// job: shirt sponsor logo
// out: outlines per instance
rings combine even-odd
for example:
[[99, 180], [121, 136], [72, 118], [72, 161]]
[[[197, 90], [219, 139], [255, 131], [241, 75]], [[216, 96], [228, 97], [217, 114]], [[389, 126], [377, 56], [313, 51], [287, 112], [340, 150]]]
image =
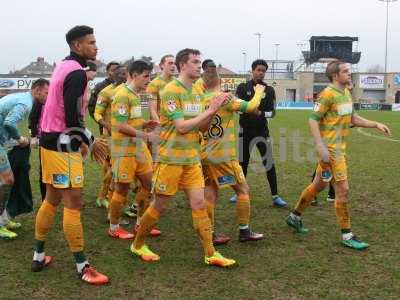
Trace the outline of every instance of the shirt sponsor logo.
[[338, 114], [342, 116], [344, 115], [348, 115], [352, 113], [353, 107], [352, 103], [344, 103], [346, 104], [342, 104], [338, 105]]
[[130, 114], [131, 118], [140, 118], [142, 115], [141, 106], [135, 106], [131, 108]]
[[200, 112], [200, 104], [185, 104], [184, 109], [184, 110], [187, 114], [194, 115], [199, 114]]

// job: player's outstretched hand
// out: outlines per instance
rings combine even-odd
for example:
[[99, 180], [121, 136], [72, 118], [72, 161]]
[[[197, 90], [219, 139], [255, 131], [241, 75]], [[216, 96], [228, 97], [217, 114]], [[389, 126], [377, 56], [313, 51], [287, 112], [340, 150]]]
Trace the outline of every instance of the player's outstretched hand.
[[18, 145], [21, 147], [25, 147], [30, 145], [30, 139], [26, 137], [23, 136], [22, 135], [18, 141]]
[[377, 122], [376, 123], [376, 128], [382, 132], [390, 136], [391, 136], [391, 132], [389, 128], [384, 124]]
[[261, 84], [257, 84], [254, 88], [255, 92], [257, 92], [261, 93], [265, 91], [265, 86]]
[[30, 142], [30, 146], [33, 150], [34, 149], [38, 148], [39, 144], [39, 139], [37, 137], [32, 137], [34, 138], [31, 138]]
[[211, 100], [210, 103], [210, 108], [212, 111], [216, 111], [222, 106], [228, 102], [233, 98], [232, 94], [228, 92], [222, 92]]
[[95, 160], [97, 163], [102, 164], [106, 161], [108, 154], [108, 143], [106, 139], [96, 138], [92, 146], [91, 156], [93, 160]]

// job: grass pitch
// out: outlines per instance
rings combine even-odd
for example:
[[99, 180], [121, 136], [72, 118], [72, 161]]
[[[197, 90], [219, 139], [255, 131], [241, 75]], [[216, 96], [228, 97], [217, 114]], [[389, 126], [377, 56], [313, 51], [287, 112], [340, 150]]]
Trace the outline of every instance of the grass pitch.
[[[398, 299], [400, 292], [400, 244], [397, 240], [400, 229], [399, 217], [400, 213], [399, 165], [400, 161], [400, 114], [393, 112], [360, 112], [362, 116], [387, 123], [393, 131], [392, 140], [380, 139], [382, 135], [372, 129], [352, 130], [349, 140], [348, 157], [350, 185], [350, 207], [353, 232], [372, 245], [367, 251], [359, 252], [342, 247], [340, 243], [340, 231], [336, 222], [333, 205], [326, 202], [326, 191], [319, 196], [319, 206], [309, 208], [304, 215], [304, 224], [312, 230], [308, 236], [296, 236], [286, 225], [284, 220], [289, 211], [271, 207], [271, 198], [265, 175], [259, 167], [258, 157], [253, 153], [252, 167], [248, 177], [252, 199], [252, 228], [256, 231], [265, 233], [267, 238], [262, 242], [241, 244], [237, 240], [237, 227], [234, 206], [227, 201], [233, 192], [225, 189], [221, 192], [216, 211], [216, 230], [232, 236], [234, 241], [218, 249], [225, 255], [237, 259], [239, 266], [229, 270], [206, 267], [203, 262], [201, 246], [193, 230], [190, 211], [182, 193], [177, 196], [159, 225], [163, 233], [161, 237], [148, 239], [149, 244], [154, 251], [161, 255], [161, 261], [153, 264], [143, 262], [130, 254], [128, 241], [112, 240], [106, 236], [107, 224], [104, 211], [95, 207], [95, 201], [101, 178], [100, 167], [91, 161], [86, 164], [83, 218], [87, 256], [96, 268], [110, 277], [111, 285], [101, 287], [88, 286], [79, 281], [75, 274], [75, 264], [63, 236], [60, 209], [53, 229], [46, 244], [46, 253], [55, 257], [53, 265], [42, 273], [30, 273], [30, 266], [33, 250], [34, 213], [16, 218], [24, 225], [15, 241], [0, 241], [0, 299], [76, 299], [80, 298], [95, 299], [336, 299]], [[270, 125], [274, 143], [274, 155], [277, 168], [280, 194], [293, 206], [302, 190], [309, 182], [315, 164], [306, 157], [312, 156], [313, 150], [307, 125], [308, 112], [294, 111], [280, 111]], [[31, 175], [36, 211], [39, 204], [37, 150], [31, 156], [32, 169]]]

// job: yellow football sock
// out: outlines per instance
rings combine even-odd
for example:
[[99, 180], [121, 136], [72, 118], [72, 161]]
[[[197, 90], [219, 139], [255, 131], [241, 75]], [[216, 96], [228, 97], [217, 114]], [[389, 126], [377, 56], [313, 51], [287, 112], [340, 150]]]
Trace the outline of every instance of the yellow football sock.
[[83, 233], [83, 229], [80, 216], [81, 214], [79, 210], [69, 209], [64, 207], [63, 224], [64, 234], [68, 242], [71, 252], [79, 252], [83, 251], [84, 243]]
[[215, 219], [215, 203], [206, 201], [207, 207], [207, 213], [211, 223], [212, 229], [214, 229]]
[[119, 220], [121, 215], [122, 210], [126, 205], [127, 200], [127, 196], [122, 195], [118, 193], [115, 191], [113, 194], [111, 202], [109, 207], [110, 219], [110, 223], [114, 225], [115, 225], [119, 224]]
[[347, 202], [338, 202], [336, 199], [335, 204], [335, 209], [337, 220], [342, 230], [350, 229], [351, 228], [349, 212], [347, 206]]
[[41, 205], [39, 209], [36, 217], [35, 232], [35, 239], [39, 241], [45, 241], [50, 230], [54, 222], [54, 218], [56, 211], [57, 207], [52, 205], [48, 201], [44, 200]]
[[199, 236], [204, 249], [204, 252], [206, 256], [211, 256], [215, 253], [215, 249], [212, 242], [212, 233], [211, 222], [208, 216], [207, 211], [206, 209], [202, 209], [200, 210], [192, 210], [192, 214], [193, 222], [194, 227]]
[[295, 207], [295, 211], [301, 214], [310, 204], [316, 196], [317, 194], [317, 192], [312, 184], [305, 189], [303, 191]]
[[139, 218], [141, 218], [148, 207], [149, 207], [151, 194], [149, 190], [146, 189], [142, 186], [140, 186], [138, 191], [137, 192], [135, 197], [135, 201], [137, 205], [138, 215]]
[[237, 196], [236, 209], [239, 224], [242, 225], [248, 225], [250, 220], [250, 199], [249, 195], [245, 194], [240, 194]]
[[144, 245], [146, 237], [150, 232], [151, 230], [158, 221], [160, 217], [160, 213], [151, 205], [147, 209], [143, 215], [140, 222], [140, 225], [137, 232], [136, 237], [133, 243], [133, 245], [135, 249], [139, 249]]

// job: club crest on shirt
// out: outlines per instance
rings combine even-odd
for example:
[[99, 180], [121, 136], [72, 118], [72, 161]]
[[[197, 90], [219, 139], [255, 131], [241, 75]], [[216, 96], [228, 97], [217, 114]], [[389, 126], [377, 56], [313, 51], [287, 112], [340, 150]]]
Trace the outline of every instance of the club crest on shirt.
[[318, 112], [320, 108], [320, 104], [321, 105], [319, 102], [315, 102], [313, 110], [315, 111], [313, 112]]
[[168, 100], [167, 103], [167, 107], [170, 112], [172, 112], [176, 110], [176, 104], [175, 100]]
[[128, 110], [126, 105], [120, 105], [118, 108], [118, 114], [122, 116], [126, 116], [127, 114], [127, 112]]

